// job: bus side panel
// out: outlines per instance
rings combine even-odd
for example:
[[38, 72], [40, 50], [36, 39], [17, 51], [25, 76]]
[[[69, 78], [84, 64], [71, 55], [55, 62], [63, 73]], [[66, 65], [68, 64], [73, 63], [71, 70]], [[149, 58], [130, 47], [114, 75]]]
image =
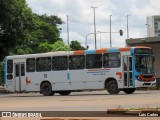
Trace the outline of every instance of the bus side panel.
[[107, 71], [102, 69], [88, 69], [86, 73], [87, 88], [88, 89], [104, 89], [104, 82], [106, 77]]
[[61, 71], [52, 71], [51, 75], [52, 75], [51, 79], [52, 87], [53, 92], [54, 91], [65, 90], [69, 90], [70, 82], [70, 74], [68, 70], [63, 70]]
[[44, 74], [45, 76], [46, 72], [44, 73], [40, 72], [27, 72], [26, 75], [26, 91], [33, 91], [37, 92], [35, 91], [39, 92], [40, 90], [40, 85], [43, 80], [44, 82], [44, 80], [48, 81], [47, 77], [45, 80], [44, 78]]
[[86, 78], [85, 80], [86, 76], [86, 70], [84, 69], [81, 69], [77, 70], [70, 70], [70, 83], [69, 90], [80, 90], [87, 89], [86, 82]]

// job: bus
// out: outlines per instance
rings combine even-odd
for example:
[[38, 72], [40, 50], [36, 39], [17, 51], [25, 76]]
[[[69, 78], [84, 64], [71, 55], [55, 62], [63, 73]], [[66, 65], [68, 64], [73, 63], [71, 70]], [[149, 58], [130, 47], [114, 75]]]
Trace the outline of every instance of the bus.
[[76, 91], [91, 90], [107, 90], [109, 94], [117, 94], [121, 91], [123, 91], [127, 94], [133, 94], [136, 88], [156, 86], [156, 78], [154, 68], [154, 63], [155, 59], [151, 48], [140, 46], [135, 47], [113, 48], [106, 48], [94, 50], [65, 51], [33, 54], [6, 56], [4, 60], [4, 81], [5, 89], [10, 92], [39, 92], [45, 96], [50, 96], [58, 93], [61, 95], [68, 95], [72, 92]]

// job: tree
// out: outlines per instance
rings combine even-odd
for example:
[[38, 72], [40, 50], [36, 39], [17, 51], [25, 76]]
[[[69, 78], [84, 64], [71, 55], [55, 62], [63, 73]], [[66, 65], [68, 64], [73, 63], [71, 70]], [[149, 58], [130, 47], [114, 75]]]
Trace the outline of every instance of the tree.
[[0, 60], [3, 60], [4, 56], [8, 55], [10, 50], [10, 49], [14, 48], [17, 44], [24, 44], [24, 41], [27, 36], [28, 32], [31, 31], [34, 26], [33, 21], [32, 11], [31, 10], [27, 5], [25, 0], [0, 0], [0, 11], [1, 9], [0, 16]]
[[71, 50], [68, 46], [64, 44], [65, 43], [61, 41], [57, 41], [52, 47], [52, 51], [70, 51]]
[[70, 51], [71, 49], [66, 45], [65, 44], [65, 43], [61, 41], [58, 41], [53, 44], [50, 44], [46, 42], [47, 43], [42, 43], [38, 46], [39, 52], [43, 52], [41, 53], [45, 52], [58, 51]]
[[39, 15], [35, 14], [34, 13], [35, 18], [34, 23], [35, 21], [36, 28], [29, 34], [28, 38], [29, 40], [27, 44], [28, 47], [32, 48], [33, 52], [34, 53], [38, 53], [43, 51], [47, 51], [46, 50], [42, 50], [38, 48], [41, 46], [44, 46], [44, 44], [53, 44], [57, 41], [59, 40], [63, 41], [61, 40], [63, 39], [59, 38], [60, 34], [60, 30], [62, 29], [58, 28], [58, 25], [63, 23], [61, 19], [56, 16]]
[[80, 42], [79, 42], [76, 40], [72, 41], [71, 40], [70, 48], [73, 50], [84, 50], [86, 49], [82, 46], [81, 46]]

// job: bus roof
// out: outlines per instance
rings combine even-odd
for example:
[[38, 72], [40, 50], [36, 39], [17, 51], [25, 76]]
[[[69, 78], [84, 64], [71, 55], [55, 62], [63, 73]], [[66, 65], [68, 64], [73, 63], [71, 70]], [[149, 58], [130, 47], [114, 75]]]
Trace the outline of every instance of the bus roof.
[[31, 54], [19, 55], [7, 56], [6, 59], [18, 59], [27, 58], [31, 58], [35, 57], [35, 58], [39, 57], [54, 56], [64, 56], [73, 55], [77, 55], [92, 54], [104, 53], [108, 52], [106, 53], [121, 52], [128, 52], [132, 49], [137, 48], [145, 48], [152, 49], [149, 47], [141, 46], [137, 46], [135, 47], [131, 47], [115, 48], [105, 48], [94, 50], [86, 50], [70, 51], [65, 51], [49, 52], [43, 53]]

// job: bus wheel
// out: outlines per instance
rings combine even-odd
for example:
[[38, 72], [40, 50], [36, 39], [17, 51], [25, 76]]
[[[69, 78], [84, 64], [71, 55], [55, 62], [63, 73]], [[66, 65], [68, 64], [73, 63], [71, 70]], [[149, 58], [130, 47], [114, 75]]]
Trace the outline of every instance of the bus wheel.
[[117, 82], [114, 80], [112, 80], [108, 82], [106, 86], [107, 90], [109, 94], [117, 94], [121, 91], [118, 89]]
[[137, 89], [133, 88], [129, 88], [127, 89], [123, 89], [123, 91], [127, 94], [131, 94]]
[[72, 92], [69, 91], [62, 91], [58, 92], [58, 93], [63, 96], [68, 95]]
[[41, 86], [41, 93], [45, 96], [51, 96], [55, 94], [56, 93], [52, 91], [52, 88], [50, 83], [48, 82], [44, 82]]

